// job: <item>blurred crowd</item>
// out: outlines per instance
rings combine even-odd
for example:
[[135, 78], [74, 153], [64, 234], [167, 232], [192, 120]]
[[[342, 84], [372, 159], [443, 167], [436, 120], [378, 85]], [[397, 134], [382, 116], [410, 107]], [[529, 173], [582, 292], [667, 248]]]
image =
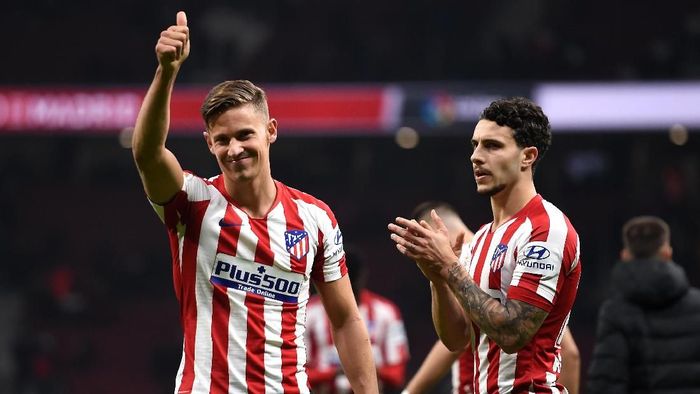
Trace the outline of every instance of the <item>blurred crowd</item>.
[[178, 8], [188, 11], [194, 52], [182, 76], [182, 81], [207, 83], [238, 77], [265, 82], [476, 80], [530, 79], [549, 80], [607, 80], [699, 78], [700, 74], [700, 5], [690, 0], [674, 1], [672, 6], [653, 2], [551, 2], [540, 0], [526, 2], [470, 3], [453, 0], [327, 2], [315, 0], [267, 0], [252, 2], [210, 1], [204, 2], [128, 1], [106, 4], [85, 1], [63, 2], [44, 0], [30, 3], [14, 2], [4, 7], [0, 19], [0, 28], [8, 39], [0, 84], [68, 83], [145, 83], [152, 73], [153, 43], [160, 31], [153, 26], [167, 26]]

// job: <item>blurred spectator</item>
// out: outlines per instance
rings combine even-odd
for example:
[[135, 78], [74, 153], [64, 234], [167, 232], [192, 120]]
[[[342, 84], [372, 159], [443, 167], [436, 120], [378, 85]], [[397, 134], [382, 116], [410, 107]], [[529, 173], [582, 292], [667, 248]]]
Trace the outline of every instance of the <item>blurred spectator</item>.
[[[367, 326], [373, 351], [381, 391], [386, 393], [397, 392], [404, 384], [406, 364], [409, 358], [407, 338], [401, 313], [393, 302], [365, 288], [368, 271], [366, 264], [360, 254], [351, 248], [346, 248], [346, 262], [352, 286], [360, 312]], [[328, 393], [350, 393], [350, 384], [343, 372], [331, 333], [330, 324], [319, 297], [315, 295], [310, 299], [307, 309], [307, 329], [305, 335], [308, 357], [307, 367], [309, 379], [313, 392], [321, 394]]]
[[621, 253], [621, 261], [613, 270], [612, 281], [616, 294], [601, 306], [598, 321], [597, 340], [589, 373], [588, 393], [700, 393], [700, 290], [690, 287], [683, 268], [672, 261], [672, 248], [670, 242], [670, 230], [668, 224], [658, 217], [640, 216], [629, 220], [624, 226], [622, 232], [624, 247]]

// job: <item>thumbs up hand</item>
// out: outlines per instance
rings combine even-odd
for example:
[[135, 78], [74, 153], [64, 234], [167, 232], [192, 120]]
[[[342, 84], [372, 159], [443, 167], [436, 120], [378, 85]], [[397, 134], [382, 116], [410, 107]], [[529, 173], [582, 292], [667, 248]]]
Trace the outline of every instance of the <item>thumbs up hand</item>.
[[176, 17], [176, 25], [172, 25], [162, 32], [155, 48], [156, 53], [160, 66], [167, 70], [173, 71], [177, 71], [181, 65], [188, 56], [190, 51], [189, 30], [187, 24], [187, 18], [184, 11], [179, 11]]

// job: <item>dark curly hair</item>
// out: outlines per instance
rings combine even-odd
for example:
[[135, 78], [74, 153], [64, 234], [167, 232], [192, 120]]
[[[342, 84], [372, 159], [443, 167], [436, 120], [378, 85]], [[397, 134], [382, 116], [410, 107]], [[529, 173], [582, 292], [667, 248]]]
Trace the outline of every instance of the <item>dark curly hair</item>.
[[529, 99], [522, 97], [500, 99], [492, 102], [481, 114], [480, 119], [490, 120], [496, 123], [500, 126], [506, 126], [514, 130], [513, 136], [518, 146], [522, 148], [532, 146], [537, 148], [538, 152], [538, 156], [532, 166], [533, 172], [536, 166], [544, 156], [551, 144], [552, 135], [548, 118], [543, 112], [541, 108]]

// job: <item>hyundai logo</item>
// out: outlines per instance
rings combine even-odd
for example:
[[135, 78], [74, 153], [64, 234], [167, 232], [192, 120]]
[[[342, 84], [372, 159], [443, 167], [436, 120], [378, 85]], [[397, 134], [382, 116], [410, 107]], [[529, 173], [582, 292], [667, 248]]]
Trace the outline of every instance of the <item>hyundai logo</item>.
[[525, 257], [538, 260], [542, 260], [548, 258], [550, 255], [550, 251], [543, 246], [537, 245], [532, 245], [526, 250]]

